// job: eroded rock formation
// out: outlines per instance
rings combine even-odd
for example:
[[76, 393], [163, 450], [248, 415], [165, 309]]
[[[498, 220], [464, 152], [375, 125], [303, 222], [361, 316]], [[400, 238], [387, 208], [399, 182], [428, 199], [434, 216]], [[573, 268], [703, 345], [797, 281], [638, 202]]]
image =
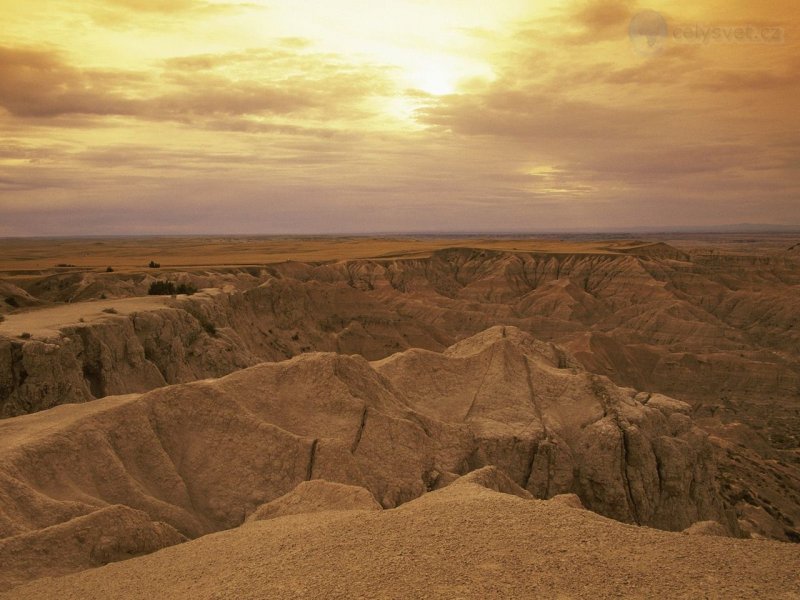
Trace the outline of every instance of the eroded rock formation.
[[[107, 553], [98, 555], [96, 540], [86, 540], [81, 555], [115, 557], [114, 550], [145, 531], [152, 532], [146, 543], [167, 545], [180, 536], [191, 538], [240, 525], [248, 515], [282, 514], [293, 505], [314, 502], [314, 495], [331, 496], [330, 485], [360, 486], [384, 509], [398, 506], [471, 471], [491, 465], [508, 475], [508, 479], [490, 471], [474, 475], [495, 489], [543, 498], [574, 491], [587, 508], [622, 521], [681, 531], [695, 521], [716, 520], [731, 534], [735, 529], [716, 490], [714, 462], [706, 434], [693, 425], [684, 402], [638, 394], [585, 371], [560, 348], [539, 341], [513, 327], [495, 327], [439, 353], [422, 350], [407, 351], [370, 365], [363, 357], [314, 352], [282, 362], [261, 364], [219, 379], [165, 387], [143, 394], [108, 397], [84, 404], [59, 406], [47, 411], [0, 422], [0, 534], [7, 549], [20, 547], [14, 540], [40, 535], [68, 535], [74, 524], [122, 503], [138, 517], [121, 521], [105, 532]], [[300, 484], [320, 478], [330, 484]]]
[[[261, 267], [204, 269], [158, 275], [198, 286], [215, 286], [219, 291], [181, 297], [156, 310], [125, 310], [64, 325], [61, 332], [21, 339], [12, 313], [0, 327], [0, 417], [25, 414], [66, 402], [80, 402], [107, 395], [141, 392], [160, 386], [220, 376], [253, 364], [319, 351], [359, 354], [372, 361], [412, 347], [438, 351], [493, 325], [512, 325], [565, 348], [590, 372], [608, 376], [615, 384], [689, 401], [694, 420], [714, 436], [725, 498], [739, 509], [743, 527], [756, 534], [800, 541], [800, 437], [800, 321], [800, 263], [794, 250], [764, 256], [684, 251], [662, 244], [624, 242], [599, 253], [537, 253], [455, 248], [416, 258], [391, 258], [320, 263], [289, 262]], [[151, 273], [65, 273], [19, 278], [4, 288], [18, 308], [3, 303], [3, 311], [57, 301], [115, 298], [146, 293]], [[542, 446], [539, 457], [562, 452], [556, 443]]]

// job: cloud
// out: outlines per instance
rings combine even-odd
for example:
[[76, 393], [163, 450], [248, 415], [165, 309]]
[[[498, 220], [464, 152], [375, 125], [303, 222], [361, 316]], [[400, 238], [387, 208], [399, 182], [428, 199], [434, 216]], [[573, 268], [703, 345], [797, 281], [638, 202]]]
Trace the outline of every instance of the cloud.
[[586, 41], [618, 36], [621, 31], [625, 32], [634, 13], [633, 8], [633, 2], [624, 0], [592, 0], [577, 5], [572, 13], [567, 18], [581, 27], [580, 38]]
[[[143, 70], [139, 72], [84, 69], [69, 64], [60, 53], [52, 51], [0, 47], [0, 105], [14, 116], [45, 119], [67, 115], [115, 116], [152, 120], [173, 120], [204, 125], [196, 119], [214, 118], [216, 128], [221, 128], [221, 117], [237, 117], [304, 114], [311, 119], [366, 116], [367, 109], [359, 104], [367, 98], [389, 92], [390, 84], [382, 71], [375, 67], [350, 65], [335, 56], [300, 53], [296, 50], [262, 49], [233, 53], [179, 57], [164, 61], [161, 72]], [[232, 123], [233, 129], [246, 130], [239, 119]], [[272, 130], [291, 129], [290, 123]], [[297, 40], [287, 46], [297, 48]]]
[[103, 5], [106, 6], [116, 7], [135, 12], [158, 13], [181, 13], [189, 11], [206, 10], [211, 8], [218, 9], [229, 9], [230, 5], [205, 2], [199, 2], [195, 0], [171, 0], [167, 3], [160, 0], [104, 0]]
[[[102, 4], [125, 24], [136, 24], [135, 39], [154, 40], [140, 63], [127, 62], [129, 35], [87, 28], [94, 49], [111, 39], [124, 39], [106, 58], [69, 44], [0, 47], [0, 199], [4, 228], [27, 233], [161, 232], [223, 231], [236, 232], [471, 230], [710, 223], [724, 221], [800, 221], [799, 115], [793, 105], [800, 74], [795, 42], [758, 47], [669, 43], [653, 58], [633, 53], [626, 24], [638, 6], [632, 2], [604, 0], [555, 5], [505, 29], [457, 31], [428, 58], [447, 77], [449, 51], [480, 63], [482, 76], [441, 95], [407, 90], [414, 65], [403, 61], [412, 47], [391, 47], [392, 40], [342, 39], [330, 22], [272, 29], [262, 37], [221, 31], [247, 22], [246, 6], [227, 8], [211, 4], [120, 1]], [[691, 18], [670, 14], [670, 22], [714, 21], [714, 10], [729, 23], [753, 21], [754, 4], [734, 1], [731, 14], [707, 3], [691, 8]], [[195, 7], [206, 7], [208, 19], [196, 18]]]
[[779, 92], [783, 93], [800, 87], [800, 61], [795, 61], [792, 65], [770, 71], [762, 69], [721, 69], [715, 72], [701, 74], [696, 80], [696, 86], [717, 92], [763, 92], [768, 93]]
[[[766, 69], [763, 59], [745, 47], [710, 49], [694, 45], [671, 45], [649, 60], [635, 55], [623, 29], [635, 8], [634, 3], [604, 0], [575, 4], [558, 15], [521, 23], [505, 53], [497, 55], [494, 66], [497, 77], [493, 83], [434, 99], [417, 111], [418, 119], [436, 131], [481, 139], [486, 147], [504, 146], [529, 165], [532, 174], [526, 176], [530, 190], [571, 191], [578, 197], [599, 196], [609, 189], [625, 195], [641, 193], [655, 185], [681, 190], [694, 186], [691, 195], [733, 192], [738, 182], [741, 193], [750, 193], [753, 180], [764, 179], [763, 196], [798, 187], [797, 172], [780, 133], [791, 123], [800, 126], [800, 118], [787, 107], [788, 92], [800, 82], [799, 61], [783, 48], [769, 48], [773, 58]], [[543, 40], [557, 44], [566, 39], [574, 41], [583, 36], [587, 44], [569, 44], [565, 50], [542, 55]], [[753, 111], [752, 93], [760, 94], [760, 102], [775, 109], [773, 116]], [[609, 42], [604, 52], [587, 46], [593, 39]], [[516, 160], [512, 168], [526, 170]]]
[[520, 25], [513, 35], [520, 40], [538, 40], [561, 46], [582, 45], [590, 45], [611, 40], [627, 39], [629, 22], [636, 12], [636, 2], [632, 0], [575, 0], [560, 7], [547, 16], [534, 19]]
[[206, 2], [196, 2], [193, 0], [172, 0], [169, 2], [161, 2], [158, 0], [105, 0], [104, 5], [122, 8], [133, 11], [173, 13], [196, 9], [199, 6], [204, 8], [210, 5]]
[[94, 24], [112, 29], [165, 27], [174, 24], [175, 20], [195, 20], [218, 16], [233, 15], [246, 11], [255, 10], [261, 11], [267, 8], [262, 4], [246, 2], [207, 2], [199, 0], [96, 0], [75, 7], [80, 12], [88, 16]]
[[452, 96], [433, 106], [420, 110], [418, 114], [423, 122], [449, 129], [457, 133], [476, 135], [488, 135], [542, 142], [557, 139], [574, 139], [583, 140], [619, 138], [623, 139], [644, 136], [659, 118], [658, 112], [645, 108], [634, 110], [613, 107], [591, 102], [541, 94], [534, 90], [518, 91], [508, 91], [501, 89], [493, 89], [484, 94]]
[[0, 47], [0, 105], [13, 115], [20, 117], [51, 117], [68, 114], [111, 115], [129, 115], [134, 113], [135, 102], [125, 96], [123, 89], [142, 81], [145, 77], [136, 73], [93, 70], [83, 70], [67, 65], [57, 52]]

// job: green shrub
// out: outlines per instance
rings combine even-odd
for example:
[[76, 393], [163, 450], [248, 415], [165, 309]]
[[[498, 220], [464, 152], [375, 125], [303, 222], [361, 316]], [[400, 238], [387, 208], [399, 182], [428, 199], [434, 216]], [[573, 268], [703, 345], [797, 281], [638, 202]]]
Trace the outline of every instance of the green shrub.
[[150, 286], [148, 292], [149, 295], [172, 295], [176, 293], [174, 283], [167, 281], [154, 281]]
[[173, 282], [165, 281], [154, 281], [150, 286], [148, 292], [149, 295], [171, 295], [182, 294], [191, 295], [197, 292], [197, 288], [190, 284], [181, 283], [177, 287]]
[[114, 271], [113, 267], [109, 266], [106, 268], [106, 272], [114, 272]]
[[161, 264], [151, 260], [148, 265], [149, 268], [160, 268]]
[[177, 294], [181, 294], [192, 295], [197, 292], [197, 288], [190, 284], [181, 283], [177, 286], [176, 291]]

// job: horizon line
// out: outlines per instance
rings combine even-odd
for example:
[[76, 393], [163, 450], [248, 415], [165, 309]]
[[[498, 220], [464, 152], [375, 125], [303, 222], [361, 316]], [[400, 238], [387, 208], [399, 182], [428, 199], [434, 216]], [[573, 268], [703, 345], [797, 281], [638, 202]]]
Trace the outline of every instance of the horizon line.
[[244, 237], [279, 238], [283, 237], [314, 238], [357, 237], [445, 237], [480, 237], [484, 236], [499, 237], [521, 236], [521, 237], [565, 235], [624, 235], [692, 234], [800, 234], [800, 225], [779, 225], [741, 224], [739, 225], [722, 225], [699, 227], [695, 226], [647, 227], [590, 229], [505, 230], [487, 231], [475, 230], [409, 231], [335, 232], [225, 232], [201, 231], [188, 233], [166, 232], [134, 233], [97, 233], [0, 235], [0, 240], [23, 239], [88, 239], [111, 238], [178, 238], [201, 237], [225, 237], [229, 238]]

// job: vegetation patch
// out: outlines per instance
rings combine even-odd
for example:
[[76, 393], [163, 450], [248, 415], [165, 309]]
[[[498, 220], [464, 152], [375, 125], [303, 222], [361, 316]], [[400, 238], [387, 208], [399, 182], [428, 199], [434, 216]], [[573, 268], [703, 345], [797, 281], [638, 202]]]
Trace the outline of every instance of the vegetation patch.
[[191, 284], [181, 283], [176, 286], [173, 282], [167, 281], [154, 281], [150, 286], [148, 292], [149, 295], [171, 295], [182, 294], [191, 295], [197, 292], [197, 288]]

